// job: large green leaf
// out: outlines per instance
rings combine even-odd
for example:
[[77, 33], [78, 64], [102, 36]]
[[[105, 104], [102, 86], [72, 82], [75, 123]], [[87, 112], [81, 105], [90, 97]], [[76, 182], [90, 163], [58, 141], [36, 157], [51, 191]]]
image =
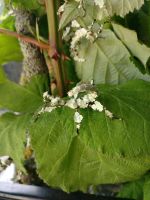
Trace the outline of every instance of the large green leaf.
[[105, 0], [106, 7], [108, 12], [110, 16], [113, 16], [114, 14], [122, 16], [125, 16], [127, 13], [132, 12], [135, 10], [133, 9], [138, 9], [144, 4], [144, 0], [118, 0], [120, 1], [112, 0]]
[[145, 1], [145, 3], [141, 10], [139, 11], [133, 20], [136, 21], [137, 24], [136, 29], [140, 38], [141, 39], [148, 45], [150, 46], [150, 36], [149, 38], [150, 30], [150, 1]]
[[150, 142], [150, 136], [149, 132], [150, 128], [150, 83], [144, 81], [136, 80], [119, 86], [112, 86], [100, 85], [98, 91], [101, 94], [99, 98], [106, 108], [114, 114], [115, 118], [111, 119], [104, 114], [90, 109], [81, 110], [79, 111], [83, 116], [83, 120], [79, 132], [77, 133], [73, 118], [75, 111], [68, 108], [63, 109], [59, 108], [49, 113], [42, 114], [32, 125], [30, 129], [32, 144], [34, 151], [39, 175], [45, 182], [54, 187], [59, 187], [66, 191], [70, 191], [81, 190], [85, 191], [89, 185], [93, 185], [111, 183], [117, 183], [129, 181], [137, 179], [150, 169], [150, 150], [149, 146]]
[[21, 112], [33, 112], [35, 109], [36, 108], [41, 105], [42, 101], [40, 97], [36, 94], [27, 89], [12, 82], [7, 80], [6, 82], [0, 84], [0, 104], [1, 108], [6, 108], [14, 111]]
[[49, 91], [50, 87], [49, 89], [49, 75], [47, 74], [42, 74], [34, 76], [30, 79], [32, 80], [24, 87], [27, 89], [39, 96], [41, 98], [43, 98], [43, 94], [45, 91]]
[[17, 84], [8, 80], [3, 81], [5, 82], [0, 83], [0, 107], [2, 108], [6, 108], [13, 111], [20, 112], [30, 113], [33, 112], [39, 107], [43, 104], [42, 96], [43, 92], [48, 90], [48, 79], [46, 75], [38, 75], [35, 77], [33, 77], [29, 84], [24, 87]]
[[143, 64], [145, 67], [146, 69], [146, 65], [150, 57], [150, 48], [149, 48], [145, 45], [140, 43], [138, 40], [136, 32], [128, 29], [118, 24], [116, 24], [112, 23], [114, 31], [120, 39], [127, 47], [131, 52], [133, 56], [134, 56], [140, 60]]
[[[138, 9], [144, 4], [144, 0], [118, 0], [120, 1], [112, 0], [104, 0], [106, 10], [100, 9], [97, 5], [96, 7], [93, 0], [85, 0], [84, 3], [84, 7], [83, 9], [79, 7], [79, 3], [75, 1], [71, 0], [67, 2], [67, 3], [65, 6], [64, 12], [61, 18], [60, 23], [60, 28], [63, 28], [74, 19], [78, 18], [82, 23], [88, 25], [94, 21], [95, 19], [100, 20], [106, 17], [107, 16], [112, 16], [116, 14], [116, 15], [125, 16], [127, 13], [132, 12], [136, 9]], [[100, 1], [102, 0], [98, 0]]]
[[119, 84], [131, 79], [139, 79], [150, 80], [150, 77], [147, 75], [142, 75], [140, 71], [136, 68], [134, 64], [131, 60], [131, 56], [129, 52], [125, 46], [122, 43], [114, 34], [111, 30], [103, 30], [103, 32], [102, 37], [98, 39], [93, 43], [91, 43], [87, 41], [82, 41], [79, 52], [79, 57], [85, 58], [85, 62], [77, 62], [76, 64], [76, 68], [77, 74], [80, 79], [84, 81], [94, 80], [95, 83], [104, 83]]
[[0, 156], [9, 155], [14, 161], [18, 168], [23, 170], [24, 151], [25, 147], [26, 135], [26, 131], [27, 127], [29, 124], [31, 117], [30, 115], [16, 115], [9, 113], [5, 114], [0, 117]]

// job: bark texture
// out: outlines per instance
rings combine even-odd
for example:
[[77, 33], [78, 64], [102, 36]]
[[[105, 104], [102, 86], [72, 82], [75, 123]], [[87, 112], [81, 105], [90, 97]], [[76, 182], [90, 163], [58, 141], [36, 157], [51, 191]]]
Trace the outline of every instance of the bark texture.
[[[20, 80], [20, 84], [24, 85], [29, 82], [32, 76], [39, 74], [46, 73], [48, 74], [48, 71], [46, 63], [44, 57], [39, 48], [33, 45], [26, 42], [24, 42], [20, 40], [20, 44], [22, 52], [24, 57], [23, 64], [23, 69]], [[35, 19], [33, 15], [27, 11], [23, 10], [19, 10], [17, 11], [16, 12], [16, 20], [15, 24], [17, 32], [20, 34], [31, 36], [32, 36], [31, 31], [32, 30], [35, 28]]]

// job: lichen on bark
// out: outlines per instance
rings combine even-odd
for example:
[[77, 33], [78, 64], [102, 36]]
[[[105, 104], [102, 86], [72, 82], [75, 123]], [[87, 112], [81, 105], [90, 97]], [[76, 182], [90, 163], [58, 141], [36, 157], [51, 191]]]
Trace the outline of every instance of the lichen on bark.
[[[23, 62], [23, 68], [20, 80], [20, 84], [23, 85], [24, 85], [30, 81], [31, 77], [38, 74], [42, 74], [44, 73], [48, 74], [48, 69], [43, 55], [41, 50], [37, 47], [32, 44], [19, 40], [21, 48], [24, 57]], [[16, 30], [18, 34], [22, 34], [28, 36], [32, 36], [31, 31], [31, 30], [35, 29], [35, 17], [29, 12], [25, 10], [17, 10], [16, 13], [16, 23], [15, 21]]]

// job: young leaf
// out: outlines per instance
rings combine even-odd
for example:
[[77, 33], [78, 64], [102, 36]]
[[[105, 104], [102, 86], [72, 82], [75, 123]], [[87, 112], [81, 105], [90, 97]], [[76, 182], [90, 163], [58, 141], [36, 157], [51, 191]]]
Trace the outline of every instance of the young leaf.
[[150, 80], [150, 78], [148, 75], [144, 75], [135, 67], [134, 63], [130, 60], [131, 55], [127, 49], [122, 43], [114, 34], [111, 30], [103, 30], [102, 36], [93, 43], [87, 42], [89, 41], [82, 41], [80, 48], [79, 57], [84, 58], [86, 62], [77, 62], [76, 64], [76, 68], [77, 74], [80, 79], [84, 81], [94, 80], [95, 84], [102, 83], [118, 84], [128, 81], [126, 80], [137, 79]]
[[78, 134], [74, 122], [74, 115], [75, 111], [68, 108], [59, 108], [49, 113], [42, 114], [32, 125], [30, 129], [32, 146], [34, 150], [39, 174], [42, 179], [51, 186], [55, 187], [59, 187], [68, 192], [79, 190], [85, 191], [89, 185], [94, 185], [110, 183], [117, 183], [135, 180], [139, 178], [150, 169], [150, 150], [149, 146], [150, 142], [150, 136], [149, 132], [150, 126], [150, 103], [150, 83], [136, 80], [119, 86], [112, 86], [100, 85], [98, 91], [101, 93], [99, 99], [107, 109], [113, 113], [114, 119], [107, 117], [104, 112], [99, 112], [89, 109], [78, 111], [82, 114], [83, 118]]
[[62, 15], [60, 20], [59, 29], [63, 29], [66, 26], [73, 20], [75, 19], [78, 20], [79, 24], [83, 26], [90, 26], [93, 22], [95, 19], [100, 20], [103, 18], [108, 17], [108, 16], [104, 10], [100, 10], [98, 6], [95, 6], [94, 1], [84, 1], [84, 8], [79, 8], [79, 3], [78, 3], [74, 1], [71, 1], [66, 4], [65, 5], [64, 11]]
[[64, 13], [63, 14], [60, 21], [59, 28], [60, 29], [64, 28], [66, 25], [74, 19], [78, 17], [79, 15], [80, 17], [80, 14], [78, 8], [78, 3], [76, 2], [68, 2], [70, 3], [66, 4]]
[[14, 161], [18, 168], [19, 169], [24, 170], [23, 168], [24, 152], [25, 146], [26, 130], [29, 124], [31, 117], [30, 115], [15, 115], [10, 113], [6, 113], [0, 117], [0, 156], [9, 155]]

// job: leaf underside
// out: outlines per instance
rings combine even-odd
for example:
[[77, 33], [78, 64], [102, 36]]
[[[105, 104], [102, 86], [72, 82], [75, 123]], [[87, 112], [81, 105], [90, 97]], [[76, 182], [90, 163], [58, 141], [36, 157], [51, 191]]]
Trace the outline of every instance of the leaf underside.
[[140, 43], [138, 40], [138, 38], [136, 32], [132, 30], [130, 30], [118, 24], [113, 23], [112, 26], [113, 24], [113, 29], [116, 34], [129, 50], [132, 54], [133, 56], [137, 58], [142, 62], [146, 69], [146, 67], [147, 63], [150, 57], [150, 48], [145, 45]]
[[[84, 3], [85, 8], [81, 10], [78, 6], [80, 5], [76, 2], [77, 1], [71, 0], [70, 1], [69, 0], [65, 6], [65, 9], [63, 14], [61, 18], [59, 28], [61, 29], [63, 28], [73, 20], [79, 17], [80, 18], [87, 24], [87, 22], [91, 22], [91, 24], [94, 19], [102, 19], [106, 17], [106, 15], [109, 16], [118, 15], [122, 17], [126, 15], [127, 13], [132, 12], [136, 9], [138, 10], [144, 4], [144, 0], [118, 0], [120, 1], [114, 0], [104, 0], [106, 11], [104, 11], [94, 4], [93, 0], [85, 0]], [[87, 11], [84, 12], [84, 9]]]
[[101, 36], [102, 37], [98, 39], [93, 43], [91, 43], [87, 41], [82, 41], [81, 45], [80, 46], [80, 52], [79, 57], [83, 58], [86, 60], [83, 62], [76, 62], [76, 71], [79, 78], [83, 81], [87, 81], [94, 80], [95, 85], [96, 84], [103, 83], [115, 84], [119, 84], [127, 81], [133, 79], [137, 79], [150, 80], [150, 78], [148, 75], [144, 75], [139, 71], [131, 60], [131, 56], [129, 52], [125, 46], [122, 43], [114, 34], [111, 30], [103, 30], [103, 32]]
[[107, 11], [108, 9], [109, 15], [113, 16], [114, 14], [122, 16], [122, 17], [126, 15], [127, 13], [132, 12], [135, 10], [133, 9], [138, 9], [144, 4], [144, 0], [118, 0], [120, 1], [114, 0], [105, 0]]

